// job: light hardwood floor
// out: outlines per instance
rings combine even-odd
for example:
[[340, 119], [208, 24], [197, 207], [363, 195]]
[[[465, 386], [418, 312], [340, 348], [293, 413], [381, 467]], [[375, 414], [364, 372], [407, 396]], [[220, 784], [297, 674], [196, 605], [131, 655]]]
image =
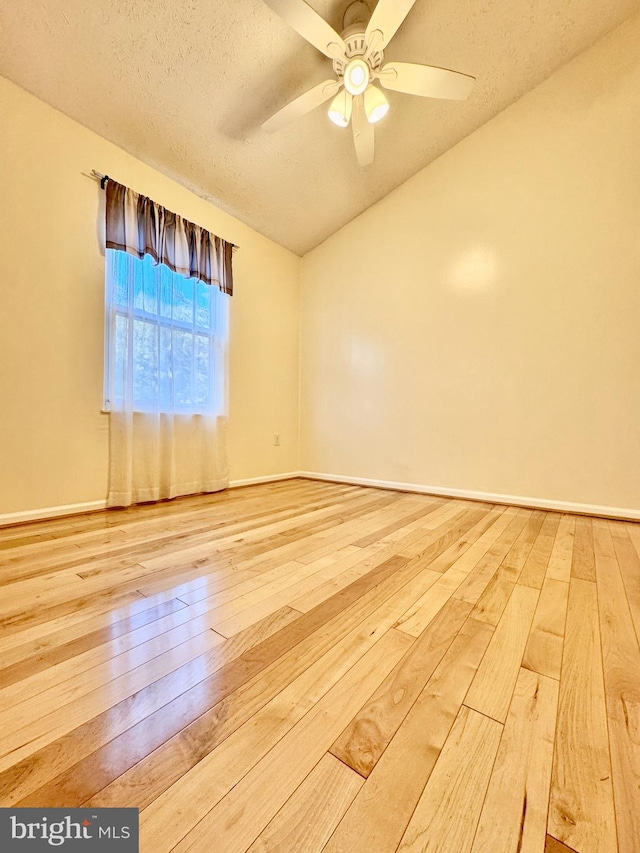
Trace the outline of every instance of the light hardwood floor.
[[143, 853], [259, 853], [372, 853], [434, 851], [485, 853], [638, 853], [640, 846], [640, 525], [301, 480], [294, 480], [122, 510], [0, 529], [0, 806], [136, 806], [139, 810]]

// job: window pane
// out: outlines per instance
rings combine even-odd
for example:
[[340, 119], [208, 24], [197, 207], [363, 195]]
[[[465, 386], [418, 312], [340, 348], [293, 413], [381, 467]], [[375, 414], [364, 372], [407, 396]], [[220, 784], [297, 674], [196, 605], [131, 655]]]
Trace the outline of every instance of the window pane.
[[193, 279], [187, 279], [179, 275], [174, 274], [173, 279], [173, 315], [174, 319], [184, 322], [193, 323], [194, 295], [194, 283]]
[[151, 258], [139, 259], [120, 251], [107, 250], [107, 309], [106, 313], [107, 357], [105, 396], [115, 405], [133, 401], [134, 410], [197, 413], [223, 410], [226, 398], [224, 386], [225, 374], [222, 367], [226, 350], [228, 297], [212, 286], [176, 274], [162, 264], [154, 265]]
[[128, 361], [128, 332], [129, 326], [128, 319], [120, 315], [116, 315], [115, 322], [115, 356], [112, 362], [111, 393], [113, 396], [113, 402], [120, 401], [124, 398], [124, 371]]
[[133, 294], [134, 308], [149, 314], [157, 314], [158, 310], [157, 301], [158, 278], [157, 271], [159, 267], [154, 267], [152, 260], [148, 255], [142, 262], [132, 258], [128, 265], [133, 282]]
[[173, 365], [174, 399], [176, 407], [182, 408], [189, 407], [192, 402], [192, 391], [191, 387], [193, 355], [193, 334], [174, 328], [172, 341], [173, 349]]
[[143, 279], [143, 308], [146, 313], [154, 315], [158, 313], [157, 297], [158, 283], [159, 279], [158, 270], [160, 265], [154, 267], [149, 257], [146, 257], [145, 264], [148, 268], [144, 270]]
[[[127, 268], [130, 285], [133, 289], [133, 303], [134, 309], [140, 310], [144, 310], [144, 285], [143, 281], [144, 271], [144, 262], [134, 263], [127, 263]], [[127, 260], [130, 258], [127, 255]]]
[[210, 343], [209, 338], [201, 335], [196, 335], [195, 340], [195, 403], [207, 407], [210, 401], [211, 391], [210, 385], [211, 381], [210, 376]]
[[172, 316], [172, 307], [173, 277], [175, 274], [164, 265], [160, 264], [158, 268], [161, 282], [160, 287], [161, 291], [160, 300], [160, 312], [161, 316], [170, 319]]
[[195, 285], [196, 289], [196, 325], [206, 329], [210, 328], [211, 322], [211, 293], [212, 287], [198, 280]]
[[173, 408], [173, 375], [172, 366], [173, 362], [172, 333], [170, 328], [164, 327], [160, 327], [159, 331], [160, 335], [159, 364], [158, 383], [159, 387], [158, 396], [158, 403], [161, 411], [171, 411]]
[[110, 250], [109, 253], [114, 272], [115, 284], [115, 300], [117, 305], [127, 307], [129, 303], [129, 281], [127, 273], [126, 256], [124, 253]]
[[158, 342], [156, 324], [135, 319], [133, 330], [133, 398], [136, 408], [146, 409], [155, 406], [157, 390]]

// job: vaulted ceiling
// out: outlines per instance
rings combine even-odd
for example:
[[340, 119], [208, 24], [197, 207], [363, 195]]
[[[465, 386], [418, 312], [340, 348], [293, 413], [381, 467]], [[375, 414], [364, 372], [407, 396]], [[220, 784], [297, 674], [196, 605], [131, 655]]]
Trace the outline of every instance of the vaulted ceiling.
[[[309, 45], [261, 0], [22, 0], [4, 5], [0, 14], [0, 73], [74, 119], [233, 214], [262, 233], [299, 254], [305, 253], [550, 75], [556, 69], [639, 9], [638, 0], [418, 0], [384, 54], [386, 59], [430, 64], [455, 69], [477, 77], [477, 85], [468, 101], [438, 101], [389, 92], [390, 112], [376, 127], [375, 163], [362, 170], [357, 165], [350, 131], [333, 126], [322, 107], [271, 135], [259, 125], [282, 105], [332, 74], [330, 61]], [[348, 0], [309, 0], [311, 6], [340, 31]], [[109, 163], [85, 165], [109, 169]]]

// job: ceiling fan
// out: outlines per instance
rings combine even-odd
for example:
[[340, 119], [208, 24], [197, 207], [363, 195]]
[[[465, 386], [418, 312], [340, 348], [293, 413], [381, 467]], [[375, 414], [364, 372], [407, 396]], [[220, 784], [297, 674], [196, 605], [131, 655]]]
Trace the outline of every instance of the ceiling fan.
[[426, 97], [446, 99], [465, 99], [470, 93], [476, 78], [465, 74], [433, 66], [399, 62], [383, 62], [383, 51], [417, 0], [379, 0], [372, 14], [364, 0], [355, 0], [347, 9], [343, 22], [343, 33], [339, 34], [303, 0], [264, 0], [267, 4], [312, 45], [332, 60], [336, 79], [325, 80], [288, 104], [262, 124], [266, 131], [274, 131], [333, 98], [327, 115], [337, 126], [346, 127], [351, 123], [357, 159], [362, 168], [374, 160], [374, 124], [388, 112], [388, 103], [384, 93], [375, 84], [376, 80], [385, 89]]

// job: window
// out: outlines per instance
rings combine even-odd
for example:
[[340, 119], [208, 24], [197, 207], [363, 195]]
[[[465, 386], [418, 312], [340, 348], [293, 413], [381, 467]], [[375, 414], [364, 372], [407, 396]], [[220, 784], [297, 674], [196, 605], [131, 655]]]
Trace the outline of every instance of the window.
[[106, 312], [105, 409], [116, 409], [126, 405], [137, 411], [154, 411], [193, 414], [217, 414], [224, 411], [226, 394], [224, 369], [227, 335], [228, 297], [217, 288], [175, 273], [163, 264], [154, 265], [150, 255], [141, 260], [122, 251], [107, 249], [106, 254]]

